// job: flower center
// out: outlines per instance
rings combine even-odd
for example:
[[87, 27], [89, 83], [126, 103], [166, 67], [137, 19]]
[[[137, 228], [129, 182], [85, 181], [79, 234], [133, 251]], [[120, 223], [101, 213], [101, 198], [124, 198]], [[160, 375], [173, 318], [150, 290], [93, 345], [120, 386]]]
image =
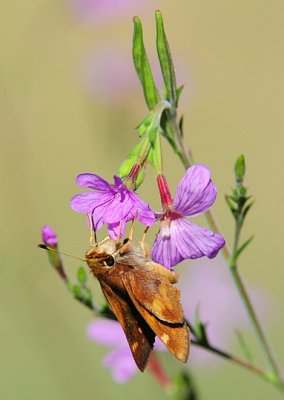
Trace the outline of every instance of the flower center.
[[170, 209], [167, 209], [163, 215], [162, 220], [164, 221], [168, 220], [170, 225], [170, 221], [172, 221], [180, 218], [183, 216], [178, 212], [174, 211]]

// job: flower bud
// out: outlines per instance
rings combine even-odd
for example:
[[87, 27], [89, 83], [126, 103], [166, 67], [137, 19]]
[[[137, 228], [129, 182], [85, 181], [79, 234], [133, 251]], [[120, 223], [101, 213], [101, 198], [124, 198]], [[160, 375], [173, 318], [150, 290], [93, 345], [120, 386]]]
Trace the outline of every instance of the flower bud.
[[44, 225], [42, 229], [42, 239], [45, 244], [51, 247], [57, 247], [58, 243], [58, 241], [57, 236], [55, 232], [50, 226], [46, 225]]

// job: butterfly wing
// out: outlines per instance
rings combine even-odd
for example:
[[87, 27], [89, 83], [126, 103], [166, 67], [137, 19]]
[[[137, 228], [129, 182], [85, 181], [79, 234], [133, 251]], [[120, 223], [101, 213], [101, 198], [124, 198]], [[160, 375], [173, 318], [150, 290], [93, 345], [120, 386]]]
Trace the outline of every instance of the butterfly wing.
[[104, 280], [100, 280], [100, 284], [103, 292], [108, 302], [121, 325], [124, 331], [134, 359], [138, 368], [143, 372], [145, 368], [150, 354], [153, 348], [155, 338], [155, 334], [145, 321], [137, 311], [130, 298], [126, 298], [118, 292], [117, 294]]
[[167, 278], [151, 273], [140, 270], [135, 270], [122, 275], [122, 279], [125, 287], [135, 307], [154, 332], [162, 341], [171, 353], [177, 358], [183, 362], [187, 361], [189, 353], [189, 330], [184, 320], [183, 311], [180, 302], [180, 291], [171, 284]]
[[172, 285], [167, 277], [141, 270], [135, 270], [123, 275], [123, 280], [124, 284], [127, 284], [127, 290], [131, 292], [140, 305], [155, 315], [159, 320], [171, 323], [184, 323], [184, 315], [180, 300], [180, 293], [179, 289]]

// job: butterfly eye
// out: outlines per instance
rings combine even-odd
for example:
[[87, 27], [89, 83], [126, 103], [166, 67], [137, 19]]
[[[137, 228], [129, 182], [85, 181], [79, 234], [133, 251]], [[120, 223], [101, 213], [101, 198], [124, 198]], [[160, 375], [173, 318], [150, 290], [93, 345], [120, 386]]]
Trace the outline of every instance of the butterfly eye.
[[114, 258], [112, 256], [108, 256], [105, 260], [104, 263], [108, 266], [113, 266], [115, 262], [114, 263]]
[[124, 245], [130, 240], [127, 238], [125, 238], [123, 242], [123, 246]]

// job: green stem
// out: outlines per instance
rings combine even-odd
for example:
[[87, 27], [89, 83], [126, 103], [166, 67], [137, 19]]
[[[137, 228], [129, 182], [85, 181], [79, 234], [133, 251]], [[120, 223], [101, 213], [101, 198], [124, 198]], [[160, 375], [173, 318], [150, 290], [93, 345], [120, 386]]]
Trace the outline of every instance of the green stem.
[[[235, 257], [238, 246], [241, 225], [238, 222], [236, 225], [234, 241], [233, 251], [232, 254], [227, 244], [223, 247], [222, 252], [231, 272], [232, 276], [241, 298], [260, 345], [273, 375], [269, 380], [271, 382], [279, 386], [283, 391], [283, 383], [281, 375], [272, 351], [259, 322], [246, 289], [238, 272], [236, 262], [236, 257]], [[186, 170], [195, 162], [191, 154], [185, 146], [182, 134], [175, 118], [172, 118], [171, 123], [180, 151], [176, 152], [180, 155], [180, 159]], [[221, 233], [213, 213], [210, 210], [205, 213], [208, 224], [213, 231], [220, 234]]]
[[195, 345], [203, 348], [210, 352], [215, 354], [230, 361], [255, 373], [260, 377], [266, 381], [270, 381], [269, 377], [265, 371], [242, 359], [232, 355], [222, 350], [210, 345], [206, 345], [196, 340], [192, 339], [191, 343]]
[[274, 358], [273, 353], [267, 340], [265, 336], [262, 328], [259, 322], [254, 309], [248, 295], [247, 291], [239, 273], [238, 274], [237, 268], [230, 268], [232, 276], [237, 287], [243, 302], [245, 308], [249, 317], [260, 345], [266, 358], [268, 364], [271, 370], [277, 379], [277, 381], [281, 382], [281, 377], [280, 372], [277, 366], [276, 360]]

